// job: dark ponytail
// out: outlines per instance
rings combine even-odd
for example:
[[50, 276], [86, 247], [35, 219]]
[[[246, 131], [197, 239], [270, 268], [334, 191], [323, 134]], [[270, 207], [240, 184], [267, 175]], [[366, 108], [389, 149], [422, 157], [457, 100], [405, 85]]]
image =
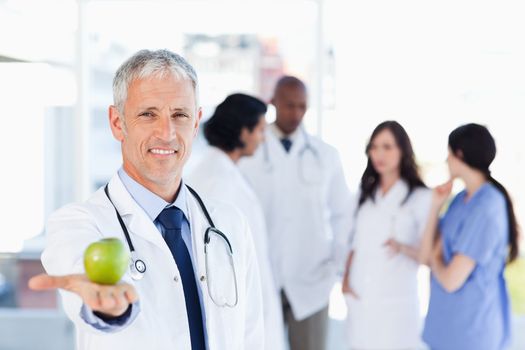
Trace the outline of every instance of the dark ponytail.
[[496, 147], [494, 139], [486, 127], [476, 124], [468, 124], [457, 128], [449, 136], [449, 147], [455, 155], [461, 154], [462, 161], [471, 167], [480, 171], [485, 175], [488, 181], [492, 184], [503, 194], [506, 202], [509, 230], [508, 244], [509, 246], [508, 263], [512, 262], [518, 257], [519, 251], [518, 237], [519, 235], [519, 228], [512, 201], [508, 192], [503, 185], [492, 177], [489, 168], [496, 155]]
[[509, 263], [513, 261], [518, 257], [519, 251], [519, 247], [518, 243], [519, 235], [518, 225], [514, 210], [512, 201], [505, 187], [491, 176], [489, 174], [488, 179], [504, 196], [507, 206], [508, 221], [509, 227], [509, 250], [508, 261]]

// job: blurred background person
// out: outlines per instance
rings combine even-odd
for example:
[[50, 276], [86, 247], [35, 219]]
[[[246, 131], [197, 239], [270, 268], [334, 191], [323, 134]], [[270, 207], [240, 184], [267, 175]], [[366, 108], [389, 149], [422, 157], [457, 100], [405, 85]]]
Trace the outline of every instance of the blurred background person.
[[351, 201], [345, 180], [338, 152], [318, 138], [308, 134], [302, 126], [302, 121], [307, 109], [307, 90], [305, 84], [296, 77], [284, 76], [277, 82], [271, 102], [276, 108], [276, 121], [268, 127], [265, 142], [253, 157], [241, 162], [241, 168], [253, 185], [262, 203], [268, 225], [270, 252], [277, 286], [281, 291], [283, 309], [291, 350], [324, 350], [326, 345], [329, 295], [344, 265], [345, 246], [351, 226], [351, 214], [348, 210]]
[[[437, 238], [430, 256], [430, 265], [432, 273], [430, 302], [423, 335], [424, 340], [432, 349], [461, 350], [493, 350], [506, 349], [510, 343], [510, 304], [504, 274], [506, 263], [514, 261], [518, 254], [518, 226], [511, 199], [505, 188], [491, 176], [490, 166], [496, 155], [495, 141], [486, 127], [476, 124], [466, 124], [451, 132], [448, 140], [449, 154], [447, 159], [451, 180], [434, 190], [426, 240], [429, 246]], [[450, 194], [453, 179], [460, 179], [466, 188], [454, 197], [443, 217], [438, 219], [439, 213]]]
[[348, 309], [347, 324], [347, 335], [351, 349], [415, 349], [421, 345], [420, 334], [420, 319], [417, 280], [419, 247], [430, 208], [431, 192], [421, 180], [410, 139], [404, 128], [396, 121], [387, 121], [380, 124], [374, 129], [366, 149], [368, 163], [361, 180], [351, 250], [348, 256], [343, 282], [343, 291], [346, 295]]
[[279, 295], [274, 280], [270, 264], [268, 238], [263, 210], [255, 193], [238, 168], [237, 163], [241, 158], [252, 156], [258, 147], [264, 139], [266, 104], [257, 98], [248, 95], [236, 93], [229, 96], [218, 105], [210, 119], [204, 124], [204, 135], [210, 146], [197, 164], [189, 174], [188, 179], [189, 184], [205, 197], [228, 202], [239, 208], [246, 216], [254, 239], [261, 278], [263, 301], [265, 337], [265, 348], [269, 350], [285, 350], [285, 342], [283, 317]]

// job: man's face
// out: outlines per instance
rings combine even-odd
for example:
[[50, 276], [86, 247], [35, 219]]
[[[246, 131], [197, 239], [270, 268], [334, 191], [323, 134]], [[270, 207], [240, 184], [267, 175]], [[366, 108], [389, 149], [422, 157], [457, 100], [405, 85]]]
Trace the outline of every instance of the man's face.
[[124, 105], [124, 115], [120, 115], [114, 106], [110, 106], [110, 122], [113, 135], [121, 143], [124, 169], [130, 176], [147, 188], [167, 188], [178, 185], [180, 181], [183, 167], [191, 151], [191, 145], [197, 133], [202, 112], [196, 105], [196, 100], [192, 83], [188, 80], [181, 80], [169, 74], [161, 78], [152, 77], [134, 80], [129, 86], [127, 98]]
[[276, 109], [276, 122], [278, 127], [286, 134], [291, 134], [299, 127], [306, 112], [307, 106], [307, 100], [306, 91], [302, 88], [298, 86], [283, 86], [277, 90], [273, 99], [272, 102]]

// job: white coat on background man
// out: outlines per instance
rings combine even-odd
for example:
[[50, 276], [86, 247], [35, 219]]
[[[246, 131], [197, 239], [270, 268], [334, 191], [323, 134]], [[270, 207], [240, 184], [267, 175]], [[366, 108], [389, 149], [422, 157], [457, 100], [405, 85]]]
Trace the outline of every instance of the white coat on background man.
[[[234, 273], [226, 244], [219, 245], [216, 236], [204, 252], [204, 235], [209, 226], [202, 208], [182, 182], [182, 173], [191, 151], [193, 141], [198, 132], [202, 111], [198, 104], [196, 72], [182, 57], [166, 50], [143, 50], [136, 53], [118, 69], [113, 83], [114, 105], [109, 107], [109, 122], [113, 136], [121, 145], [123, 164], [121, 170], [108, 184], [109, 196], [114, 201], [115, 209], [101, 188], [85, 203], [68, 205], [51, 215], [46, 229], [48, 242], [42, 257], [43, 264], [50, 276], [45, 274], [34, 277], [29, 282], [30, 287], [37, 290], [61, 288], [65, 311], [76, 326], [78, 350], [140, 349], [225, 350], [264, 349], [264, 331], [259, 273], [250, 231], [243, 215], [232, 206], [218, 204], [204, 199], [204, 203], [217, 228], [225, 234], [232, 246]], [[115, 210], [120, 213], [135, 249], [136, 258], [147, 264], [142, 279], [132, 280], [129, 271], [123, 278], [123, 282], [116, 285], [102, 285], [89, 281], [84, 274], [83, 253], [90, 243], [106, 237], [117, 237], [127, 244]], [[209, 293], [216, 295], [213, 301]]]
[[301, 124], [307, 108], [307, 96], [305, 84], [295, 77], [283, 77], [277, 82], [272, 102], [276, 110], [276, 121], [268, 129], [265, 142], [258, 150], [254, 157], [241, 161], [240, 166], [254, 188], [262, 204], [266, 219], [271, 247], [270, 251], [275, 279], [280, 291], [284, 318], [291, 350], [325, 350], [328, 331], [328, 308], [330, 292], [338, 278], [338, 273], [343, 269], [344, 251], [351, 224], [350, 198], [338, 154], [334, 148], [305, 132]]
[[307, 109], [307, 93], [305, 84], [297, 78], [285, 75], [277, 82], [271, 102], [276, 109], [276, 121], [267, 128], [265, 141], [253, 157], [241, 160], [240, 166], [261, 201], [265, 213], [271, 246], [270, 253], [277, 286], [281, 292], [283, 312], [291, 350], [323, 350], [326, 346], [328, 323], [328, 308], [330, 293], [344, 265], [345, 249], [351, 228], [351, 197], [347, 187], [340, 159], [336, 150], [318, 138], [308, 134], [301, 124]]
[[[335, 149], [318, 139], [298, 129], [293, 136], [293, 144], [288, 154], [279, 140], [279, 131], [274, 123], [267, 128], [265, 142], [258, 150], [254, 157], [241, 160], [241, 168], [253, 186], [263, 206], [268, 227], [269, 239], [272, 245], [270, 250], [277, 286], [284, 291], [290, 303], [295, 319], [302, 320], [328, 305], [329, 295], [343, 267], [352, 216], [350, 208], [351, 202], [338, 153]], [[307, 146], [315, 149], [315, 156]]]
[[284, 326], [280, 298], [274, 280], [270, 262], [267, 232], [263, 210], [255, 193], [242, 174], [235, 163], [228, 156], [225, 152], [215, 147], [211, 147], [206, 150], [205, 154], [187, 177], [188, 184], [206, 197], [226, 201], [236, 206], [245, 215], [253, 236], [261, 279], [261, 286], [263, 298], [265, 338], [265, 348], [269, 350], [284, 350]]

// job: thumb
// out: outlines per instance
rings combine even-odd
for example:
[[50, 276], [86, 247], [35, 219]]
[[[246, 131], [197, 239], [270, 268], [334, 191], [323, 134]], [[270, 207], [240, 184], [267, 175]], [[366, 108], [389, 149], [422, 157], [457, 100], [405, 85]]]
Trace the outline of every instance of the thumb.
[[28, 285], [30, 289], [37, 291], [49, 290], [50, 289], [64, 288], [66, 284], [66, 278], [58, 276], [50, 276], [44, 273], [33, 277], [28, 281]]

